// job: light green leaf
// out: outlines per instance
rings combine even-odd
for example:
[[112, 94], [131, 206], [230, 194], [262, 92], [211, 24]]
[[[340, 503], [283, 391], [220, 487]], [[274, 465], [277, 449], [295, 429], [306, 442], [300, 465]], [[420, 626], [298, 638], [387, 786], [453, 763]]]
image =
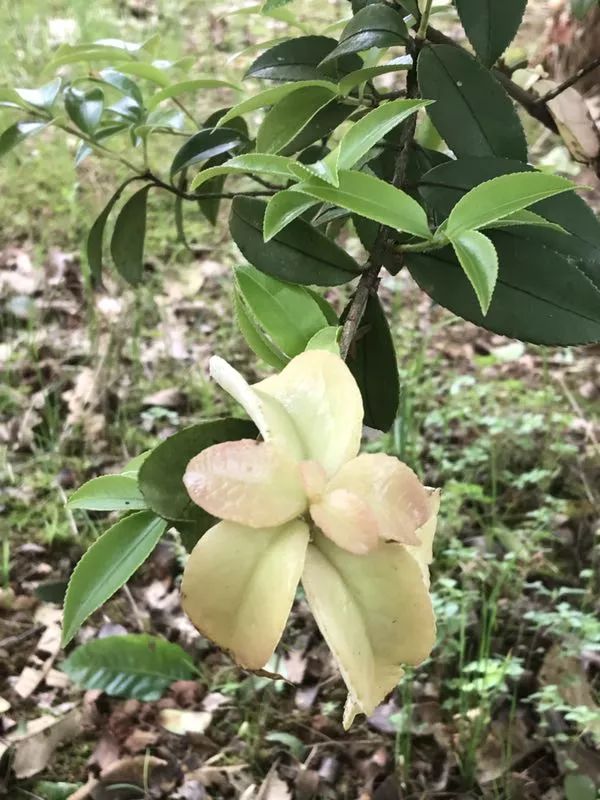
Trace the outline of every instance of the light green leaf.
[[106, 531], [86, 552], [76, 566], [71, 576], [65, 597], [62, 641], [64, 646], [71, 641], [84, 621], [126, 583], [131, 576], [148, 557], [165, 531], [167, 523], [148, 511], [139, 511], [122, 519]]
[[257, 322], [252, 318], [249, 312], [246, 308], [238, 290], [236, 286], [234, 289], [234, 309], [237, 323], [240, 330], [250, 349], [260, 358], [279, 371], [289, 362], [283, 353], [279, 352], [260, 329]]
[[505, 217], [482, 226], [482, 229], [495, 228], [497, 229], [502, 228], [526, 226], [531, 226], [545, 228], [568, 235], [568, 231], [558, 224], [549, 221], [540, 215], [528, 210], [523, 210], [512, 213]]
[[335, 325], [331, 325], [323, 328], [315, 334], [306, 345], [305, 350], [325, 350], [333, 353], [340, 357], [339, 338], [341, 328]]
[[337, 171], [343, 169], [350, 169], [364, 156], [390, 131], [411, 115], [420, 109], [426, 107], [432, 101], [424, 100], [412, 100], [400, 99], [385, 103], [367, 114], [354, 124], [343, 136], [338, 146], [321, 161], [311, 165], [301, 165], [304, 172], [308, 172], [332, 184], [337, 186]]
[[234, 118], [267, 106], [273, 106], [289, 94], [303, 88], [315, 88], [330, 89], [332, 94], [336, 94], [338, 89], [336, 84], [323, 80], [311, 80], [307, 81], [298, 81], [277, 86], [266, 89], [242, 101], [233, 107], [224, 115], [219, 120], [216, 127], [221, 127]]
[[129, 178], [121, 184], [94, 222], [89, 232], [86, 244], [86, 253], [90, 270], [92, 285], [97, 286], [100, 282], [102, 274], [103, 258], [103, 246], [104, 232], [108, 218], [113, 208], [124, 190], [135, 178]]
[[446, 234], [451, 240], [465, 230], [475, 230], [483, 226], [521, 210], [542, 200], [575, 188], [575, 184], [563, 177], [536, 172], [519, 172], [496, 177], [471, 189], [453, 208], [447, 222]]
[[111, 254], [118, 272], [127, 282], [134, 286], [141, 281], [143, 270], [143, 256], [145, 239], [146, 225], [147, 195], [151, 187], [147, 186], [137, 192], [125, 203], [116, 220], [111, 242]]
[[61, 86], [61, 78], [57, 77], [52, 81], [37, 89], [15, 88], [15, 93], [24, 101], [30, 105], [41, 109], [49, 110], [55, 101]]
[[451, 240], [455, 252], [459, 262], [475, 291], [483, 314], [487, 314], [492, 298], [498, 275], [498, 257], [495, 247], [489, 238], [478, 231], [468, 230], [460, 233]]
[[140, 468], [150, 453], [150, 450], [147, 450], [130, 459], [123, 468], [121, 474], [122, 476], [137, 478], [138, 473]]
[[246, 306], [259, 327], [283, 354], [289, 358], [293, 358], [305, 349], [307, 343], [317, 331], [327, 325], [327, 320], [311, 292], [304, 287], [283, 282], [263, 273], [251, 266], [242, 266], [235, 269], [235, 278], [238, 291]]
[[258, 131], [256, 139], [256, 148], [258, 152], [269, 153], [278, 153], [302, 131], [319, 111], [331, 102], [337, 93], [328, 88], [316, 87], [299, 88], [296, 92], [288, 94], [271, 108], [266, 115]]
[[257, 173], [287, 180], [292, 178], [293, 174], [290, 170], [290, 165], [294, 163], [289, 158], [277, 155], [255, 154], [247, 154], [234, 157], [222, 165], [203, 170], [196, 175], [191, 184], [190, 190], [194, 191], [205, 182], [217, 176], [223, 175]]
[[119, 71], [126, 74], [131, 75], [145, 79], [161, 87], [166, 88], [171, 84], [171, 79], [166, 71], [150, 64], [138, 62], [126, 62], [119, 65]]
[[100, 690], [111, 696], [124, 697], [149, 702], [158, 700], [171, 684], [179, 680], [189, 680], [198, 673], [189, 655], [179, 646], [162, 638], [143, 634], [130, 634], [122, 636], [111, 636], [91, 641], [77, 648], [61, 666], [62, 670], [76, 683], [87, 689]]
[[121, 475], [106, 475], [92, 479], [84, 484], [72, 494], [68, 501], [68, 505], [72, 508], [101, 511], [120, 510], [137, 510], [147, 508], [146, 503], [139, 489], [135, 479]]
[[155, 108], [162, 102], [167, 99], [176, 98], [185, 93], [201, 89], [230, 88], [241, 92], [241, 86], [225, 80], [210, 78], [198, 78], [184, 81], [173, 84], [157, 92], [148, 99], [147, 104], [147, 108], [149, 111]]
[[263, 233], [264, 241], [267, 242], [271, 239], [280, 231], [310, 208], [317, 203], [313, 198], [290, 189], [281, 191], [276, 194], [268, 201], [263, 224]]
[[132, 98], [138, 105], [142, 106], [144, 102], [142, 94], [137, 84], [132, 80], [121, 72], [112, 68], [108, 68], [100, 71], [100, 77], [102, 81], [116, 89], [124, 95]]
[[392, 72], [401, 71], [410, 69], [413, 63], [412, 57], [407, 55], [399, 57], [387, 63], [375, 66], [361, 68], [350, 73], [340, 80], [338, 86], [340, 94], [346, 95], [355, 87], [378, 76]]
[[426, 213], [422, 207], [405, 192], [378, 178], [361, 172], [343, 170], [339, 172], [339, 188], [334, 187], [324, 182], [309, 181], [297, 184], [293, 191], [304, 193], [321, 200], [336, 205], [390, 227], [426, 239], [431, 239]]

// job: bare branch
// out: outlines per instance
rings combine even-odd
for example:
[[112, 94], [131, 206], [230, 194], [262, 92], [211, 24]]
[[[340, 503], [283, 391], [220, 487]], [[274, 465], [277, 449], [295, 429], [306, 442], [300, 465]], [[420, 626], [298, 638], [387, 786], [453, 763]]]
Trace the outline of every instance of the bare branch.
[[591, 72], [600, 67], [600, 56], [591, 62], [579, 69], [574, 75], [567, 79], [537, 101], [541, 104], [545, 104], [554, 99], [581, 79]]

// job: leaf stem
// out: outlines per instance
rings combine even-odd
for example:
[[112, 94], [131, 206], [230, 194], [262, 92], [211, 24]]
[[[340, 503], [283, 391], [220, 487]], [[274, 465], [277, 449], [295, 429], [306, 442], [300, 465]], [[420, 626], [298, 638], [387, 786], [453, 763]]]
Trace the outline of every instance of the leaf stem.
[[424, 9], [421, 15], [419, 26], [416, 36], [418, 40], [425, 40], [429, 23], [429, 19], [432, 11], [433, 0], [426, 0], [426, 4]]
[[185, 200], [196, 201], [203, 199], [233, 199], [239, 196], [250, 197], [269, 197], [275, 194], [280, 188], [269, 190], [261, 190], [245, 192], [220, 192], [200, 194], [187, 192], [161, 180], [160, 178], [150, 171], [147, 171], [139, 177], [147, 180], [156, 187], [163, 189]]

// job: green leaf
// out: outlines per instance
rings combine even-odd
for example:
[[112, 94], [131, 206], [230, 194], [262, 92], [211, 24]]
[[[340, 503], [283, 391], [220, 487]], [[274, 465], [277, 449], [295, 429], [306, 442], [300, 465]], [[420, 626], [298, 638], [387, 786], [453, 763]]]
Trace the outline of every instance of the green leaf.
[[338, 147], [321, 161], [304, 167], [304, 171], [337, 186], [337, 171], [341, 169], [349, 170], [361, 159], [388, 133], [396, 127], [403, 121], [421, 108], [425, 107], [432, 101], [422, 100], [410, 100], [400, 99], [385, 103], [368, 113], [353, 125], [343, 136]]
[[234, 309], [237, 323], [240, 330], [249, 347], [257, 356], [276, 369], [280, 370], [288, 363], [288, 359], [279, 351], [275, 347], [261, 330], [256, 320], [251, 316], [249, 311], [246, 307], [238, 289], [234, 286]]
[[84, 621], [128, 581], [131, 576], [150, 555], [166, 528], [167, 523], [148, 511], [139, 511], [122, 519], [106, 531], [86, 552], [76, 566], [71, 576], [65, 597], [62, 642], [64, 647], [71, 641]]
[[314, 143], [329, 137], [336, 128], [350, 116], [355, 109], [353, 106], [334, 100], [320, 109], [304, 127], [283, 150], [283, 155], [291, 155], [308, 147]]
[[573, 773], [566, 776], [564, 782], [565, 800], [596, 800], [597, 796], [597, 788], [595, 783], [588, 775]]
[[310, 181], [297, 184], [294, 188], [294, 192], [299, 192], [346, 209], [367, 218], [401, 231], [426, 239], [431, 238], [426, 212], [416, 201], [405, 192], [374, 176], [362, 172], [341, 170], [338, 174], [338, 189], [325, 182]]
[[171, 84], [171, 79], [168, 73], [164, 70], [150, 64], [138, 62], [128, 62], [119, 64], [119, 71], [125, 74], [132, 75], [144, 79], [161, 87], [166, 88]]
[[[360, 333], [348, 355], [347, 363], [361, 391], [365, 413], [364, 421], [366, 425], [384, 431], [389, 430], [395, 420], [399, 403], [399, 382], [397, 360], [392, 337], [385, 313], [377, 296], [373, 294], [369, 297], [360, 326]], [[342, 323], [348, 314], [349, 305], [342, 315]]]
[[385, 48], [405, 44], [408, 38], [408, 31], [402, 15], [389, 6], [382, 3], [371, 3], [356, 13], [344, 29], [341, 35], [339, 44], [325, 57], [321, 63], [323, 65], [345, 55], [353, 54], [373, 48]]
[[219, 120], [216, 127], [220, 127], [224, 125], [229, 121], [239, 116], [267, 106], [273, 106], [281, 100], [291, 93], [296, 91], [301, 88], [315, 88], [330, 89], [333, 95], [337, 92], [337, 88], [336, 84], [322, 80], [308, 80], [288, 83], [278, 86], [268, 88], [242, 101], [227, 111]]
[[319, 87], [307, 87], [299, 89], [295, 92], [288, 94], [271, 108], [266, 115], [257, 133], [256, 142], [256, 151], [264, 153], [278, 153], [298, 135], [302, 130], [324, 106], [331, 102], [335, 95], [330, 89]]
[[121, 184], [97, 218], [93, 224], [89, 232], [86, 244], [86, 250], [87, 258], [90, 270], [90, 275], [93, 286], [98, 286], [101, 280], [103, 261], [103, 244], [104, 232], [108, 218], [113, 208], [120, 197], [123, 191], [135, 178], [129, 178]]
[[527, 144], [519, 118], [508, 95], [486, 68], [464, 50], [449, 44], [423, 47], [418, 61], [418, 79], [422, 96], [433, 98], [436, 102], [428, 108], [428, 113], [437, 130], [457, 156], [484, 157], [493, 155], [527, 162]]
[[76, 683], [87, 689], [100, 690], [111, 696], [124, 697], [149, 702], [158, 700], [173, 682], [192, 679], [198, 673], [191, 659], [181, 647], [164, 639], [144, 634], [131, 634], [122, 636], [111, 636], [94, 640], [77, 648], [61, 666], [62, 670]]
[[235, 269], [235, 278], [239, 294], [258, 326], [285, 356], [292, 358], [302, 352], [314, 334], [327, 325], [327, 321], [313, 295], [304, 287], [283, 282], [263, 273], [251, 266], [242, 266]]
[[144, 102], [143, 96], [138, 85], [125, 74], [117, 70], [110, 68], [99, 71], [100, 77], [102, 81], [116, 89], [124, 95], [130, 97], [141, 107]]
[[554, 230], [568, 235], [568, 232], [561, 226], [551, 222], [545, 219], [538, 214], [527, 210], [523, 210], [509, 214], [503, 218], [489, 223], [481, 228], [507, 228], [519, 226], [536, 226]]
[[306, 345], [305, 350], [325, 350], [333, 353], [340, 357], [339, 338], [341, 328], [336, 325], [330, 325], [323, 328], [319, 331], [310, 339]]
[[412, 56], [401, 56], [387, 63], [375, 66], [361, 68], [350, 73], [340, 80], [338, 85], [340, 94], [347, 95], [355, 87], [378, 76], [392, 72], [402, 71], [410, 69], [413, 63]]
[[251, 153], [233, 157], [222, 165], [206, 169], [196, 175], [191, 184], [191, 191], [195, 190], [205, 182], [222, 175], [255, 173], [288, 180], [292, 178], [293, 174], [290, 170], [290, 159], [282, 156]]
[[177, 152], [171, 165], [170, 173], [172, 177], [182, 170], [200, 162], [234, 150], [247, 142], [247, 138], [237, 129], [224, 127], [217, 129], [203, 129], [189, 138]]
[[45, 122], [17, 122], [8, 128], [0, 134], [0, 158], [24, 140], [30, 136], [40, 132], [50, 124]]
[[361, 68], [362, 62], [357, 56], [345, 57], [335, 62], [334, 67], [320, 66], [321, 63], [338, 44], [337, 40], [323, 36], [302, 36], [276, 44], [256, 59], [247, 71], [245, 77], [282, 81], [309, 81], [329, 78], [332, 74], [336, 78], [340, 78], [349, 72]]
[[268, 201], [263, 223], [263, 237], [265, 242], [269, 241], [280, 231], [314, 205], [316, 201], [311, 197], [291, 189], [278, 192]]
[[171, 521], [196, 522], [201, 523], [207, 520], [212, 524], [214, 519], [191, 501], [183, 483], [183, 475], [190, 460], [204, 449], [218, 443], [245, 438], [256, 438], [257, 432], [252, 422], [230, 418], [223, 418], [203, 422], [179, 431], [154, 448], [141, 466], [138, 477], [139, 486], [148, 506], [157, 514]]
[[475, 187], [462, 197], [450, 213], [445, 234], [452, 239], [463, 231], [476, 229], [521, 210], [549, 197], [574, 189], [574, 183], [562, 177], [538, 172], [521, 172], [496, 177]]
[[450, 247], [423, 254], [407, 253], [405, 260], [413, 277], [422, 289], [436, 301], [459, 316], [493, 332], [536, 344], [559, 345], [574, 345], [600, 341], [600, 293], [576, 264], [539, 242], [503, 231], [489, 233], [498, 255], [499, 263], [498, 279], [488, 313], [484, 316], [468, 280]]
[[81, 784], [62, 782], [38, 781], [33, 788], [34, 795], [42, 800], [68, 800], [75, 791], [80, 788]]
[[515, 37], [521, 23], [528, 0], [456, 0], [456, 7], [462, 24], [469, 39], [481, 61], [489, 67], [495, 63]]
[[584, 18], [592, 9], [598, 5], [599, 0], [571, 0], [571, 10], [574, 15], [580, 20]]
[[333, 286], [348, 282], [360, 274], [361, 268], [344, 250], [303, 220], [297, 219], [266, 244], [263, 239], [263, 223], [266, 206], [264, 202], [252, 198], [236, 197], [232, 203], [229, 226], [233, 240], [247, 260], [258, 269], [281, 280], [306, 285]]
[[88, 91], [79, 90], [73, 87], [69, 87], [64, 93], [64, 102], [67, 113], [72, 121], [76, 124], [79, 129], [92, 137], [101, 120], [104, 108], [104, 95], [101, 89], [95, 88]]
[[61, 86], [61, 78], [58, 77], [38, 89], [15, 88], [15, 93], [24, 101], [30, 105], [39, 108], [47, 110], [51, 108], [55, 101]]
[[176, 98], [183, 94], [201, 89], [229, 88], [240, 91], [240, 87], [234, 83], [224, 80], [212, 78], [199, 78], [175, 83], [157, 92], [149, 98], [146, 105], [148, 110], [153, 110], [162, 102], [167, 99]]
[[147, 506], [134, 478], [121, 475], [106, 475], [92, 479], [84, 484], [72, 494], [67, 504], [72, 508], [100, 511], [145, 509]]
[[[572, 191], [545, 200], [535, 205], [532, 210], [567, 231], [570, 235], [539, 227], [518, 227], [506, 232], [518, 242], [527, 239], [566, 257], [570, 264], [569, 269], [576, 267], [588, 277], [600, 291], [600, 223], [591, 208]], [[419, 190], [430, 208], [443, 220], [465, 193], [477, 185], [500, 175], [518, 172], [532, 172], [533, 168], [516, 161], [488, 158], [454, 160], [431, 170], [421, 179]]]
[[111, 241], [111, 254], [118, 272], [127, 282], [134, 286], [140, 282], [143, 272], [143, 257], [146, 227], [147, 197], [150, 186], [146, 186], [134, 194], [125, 204], [121, 210], [116, 220]]
[[487, 314], [492, 298], [498, 275], [498, 257], [494, 246], [488, 237], [475, 230], [465, 230], [451, 239], [454, 250], [460, 264], [476, 293], [483, 315]]

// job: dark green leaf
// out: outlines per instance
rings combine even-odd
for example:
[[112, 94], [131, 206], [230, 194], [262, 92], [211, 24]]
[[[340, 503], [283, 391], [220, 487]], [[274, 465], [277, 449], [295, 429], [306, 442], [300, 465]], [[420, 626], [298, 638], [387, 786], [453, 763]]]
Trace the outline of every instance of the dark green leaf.
[[68, 581], [64, 580], [54, 580], [38, 583], [34, 591], [36, 597], [46, 603], [54, 603], [62, 606], [68, 585]]
[[117, 70], [108, 68], [100, 71], [100, 76], [103, 82], [113, 87], [123, 94], [134, 99], [139, 106], [143, 106], [143, 97], [139, 86], [125, 74]]
[[337, 40], [323, 36], [302, 36], [277, 44], [269, 49], [255, 60], [246, 73], [245, 77], [249, 77], [281, 81], [293, 81], [316, 80], [332, 77], [340, 77], [362, 66], [361, 59], [356, 56], [344, 57], [336, 61], [333, 66], [318, 67], [321, 63], [338, 44]]
[[55, 78], [55, 79], [39, 88], [33, 89], [17, 88], [14, 90], [19, 97], [28, 104], [37, 108], [41, 108], [47, 110], [51, 108], [55, 101], [61, 86], [61, 78]]
[[450, 45], [426, 46], [420, 54], [418, 62], [418, 78], [422, 96], [437, 101], [428, 107], [428, 113], [438, 131], [457, 156], [495, 156], [527, 161], [527, 144], [519, 118], [508, 95], [487, 69], [461, 48]]
[[166, 528], [166, 522], [148, 511], [139, 511], [122, 519], [106, 531], [86, 552], [76, 566], [71, 576], [65, 597], [63, 623], [63, 646], [70, 642], [83, 622], [125, 584], [131, 576], [148, 557], [155, 547]]
[[306, 285], [332, 286], [348, 282], [360, 274], [360, 267], [346, 252], [303, 220], [297, 219], [266, 244], [263, 239], [263, 222], [266, 206], [264, 202], [250, 198], [237, 197], [232, 204], [230, 219], [230, 231], [233, 239], [247, 260], [258, 269], [279, 279]]
[[332, 101], [319, 110], [305, 126], [281, 152], [285, 155], [291, 155], [328, 136], [343, 122], [348, 118], [355, 108], [342, 102]]
[[478, 56], [485, 65], [489, 67], [493, 65], [506, 49], [518, 31], [528, 0], [455, 0], [458, 12], [465, 31]]
[[379, 48], [386, 48], [404, 44], [408, 37], [408, 31], [402, 15], [389, 6], [382, 3], [373, 3], [367, 5], [361, 10], [356, 13], [344, 29], [341, 35], [339, 44], [322, 60], [323, 65], [345, 55], [357, 53], [374, 47]]
[[104, 108], [104, 96], [101, 89], [95, 88], [88, 91], [83, 91], [70, 86], [64, 93], [64, 104], [68, 115], [81, 131], [92, 137], [100, 122]]
[[[399, 402], [399, 381], [396, 354], [391, 334], [385, 313], [376, 295], [370, 295], [360, 324], [358, 336], [350, 350], [347, 361], [361, 391], [365, 413], [364, 424], [382, 431], [389, 430], [395, 419]], [[342, 316], [342, 323], [348, 311], [348, 307]]]
[[170, 173], [172, 177], [182, 170], [198, 163], [232, 151], [244, 144], [247, 140], [239, 130], [232, 128], [224, 127], [216, 129], [204, 129], [195, 134], [187, 140], [174, 157], [171, 167]]
[[252, 422], [230, 418], [224, 418], [204, 422], [184, 429], [170, 437], [153, 449], [140, 468], [138, 480], [141, 491], [149, 507], [157, 514], [172, 521], [203, 522], [209, 515], [191, 501], [183, 483], [183, 476], [190, 460], [207, 447], [223, 442], [245, 438], [256, 438], [258, 432]]
[[[520, 240], [527, 239], [564, 256], [589, 278], [600, 291], [600, 223], [592, 210], [580, 197], [573, 193], [567, 193], [536, 203], [531, 210], [568, 231], [572, 235], [566, 236], [562, 233], [530, 226], [511, 229], [507, 234]], [[482, 158], [478, 159], [462, 159], [438, 166], [423, 177], [419, 187], [419, 191], [439, 221], [443, 220], [464, 194], [475, 186], [500, 175], [522, 171], [531, 171], [533, 168], [519, 162], [505, 159]]]
[[116, 220], [111, 242], [111, 254], [118, 272], [127, 282], [134, 286], [141, 281], [143, 270], [143, 257], [146, 227], [147, 196], [150, 187], [146, 186], [134, 194], [126, 203], [121, 210]]
[[263, 273], [251, 266], [242, 266], [235, 269], [235, 278], [240, 297], [259, 327], [285, 356], [292, 358], [302, 352], [315, 333], [327, 325], [327, 320], [311, 292], [305, 287], [283, 282]]
[[573, 345], [600, 341], [600, 293], [576, 265], [544, 245], [503, 231], [489, 234], [499, 256], [499, 276], [487, 316], [483, 316], [474, 293], [458, 262], [449, 248], [424, 254], [407, 254], [406, 260], [411, 273], [419, 285], [435, 300], [459, 316], [493, 332], [538, 344], [559, 345]]
[[263, 153], [277, 153], [281, 151], [303, 130], [322, 108], [330, 103], [335, 95], [330, 89], [315, 86], [302, 88], [288, 94], [273, 106], [267, 113], [257, 133], [256, 142], [256, 151]]
[[19, 122], [14, 124], [0, 134], [0, 158], [26, 138], [41, 131], [49, 125], [49, 123], [33, 122]]
[[571, 9], [573, 14], [579, 19], [583, 19], [592, 8], [597, 7], [599, 0], [571, 0]]
[[109, 215], [127, 185], [135, 179], [131, 178], [122, 183], [121, 185], [113, 195], [103, 210], [93, 224], [89, 232], [86, 245], [86, 250], [92, 283], [95, 287], [100, 283], [102, 272], [103, 240], [104, 232]]
[[68, 505], [72, 508], [101, 511], [120, 510], [139, 510], [147, 507], [143, 497], [134, 478], [121, 475], [106, 475], [92, 479], [84, 484], [69, 497]]
[[111, 636], [94, 640], [76, 649], [62, 665], [62, 670], [76, 683], [87, 689], [100, 690], [111, 696], [125, 697], [148, 702], [158, 700], [173, 682], [192, 679], [197, 672], [191, 659], [182, 648], [161, 638], [142, 634], [132, 634], [121, 636]]

